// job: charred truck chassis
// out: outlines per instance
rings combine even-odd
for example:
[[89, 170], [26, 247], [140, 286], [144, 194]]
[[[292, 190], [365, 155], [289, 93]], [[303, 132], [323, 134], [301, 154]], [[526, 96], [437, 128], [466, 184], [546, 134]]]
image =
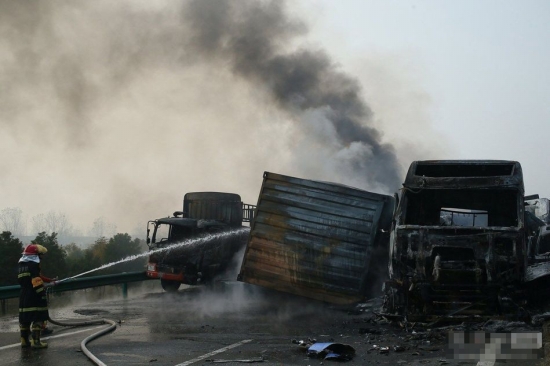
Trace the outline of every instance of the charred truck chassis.
[[521, 166], [518, 162], [510, 161], [418, 161], [411, 164], [396, 205], [390, 241], [389, 281], [385, 284], [385, 308], [387, 312], [405, 315], [409, 321], [426, 320], [443, 316], [466, 317], [500, 314], [505, 315], [518, 314], [521, 286], [526, 264], [526, 236], [524, 226], [524, 190]]

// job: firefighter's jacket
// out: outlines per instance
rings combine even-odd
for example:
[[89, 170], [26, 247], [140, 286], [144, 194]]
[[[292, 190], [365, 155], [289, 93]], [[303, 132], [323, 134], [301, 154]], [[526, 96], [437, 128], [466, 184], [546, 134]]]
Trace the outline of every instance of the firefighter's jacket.
[[43, 279], [41, 278], [40, 269], [40, 263], [32, 260], [25, 262], [23, 257], [19, 262], [18, 267], [18, 280], [21, 287], [19, 306], [19, 319], [20, 323], [24, 323], [44, 321], [48, 320], [49, 315], [48, 310], [47, 297]]

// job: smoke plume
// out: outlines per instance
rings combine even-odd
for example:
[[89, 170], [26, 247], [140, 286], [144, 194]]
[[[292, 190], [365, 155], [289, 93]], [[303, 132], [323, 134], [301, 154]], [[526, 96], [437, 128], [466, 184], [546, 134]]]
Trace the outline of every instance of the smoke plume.
[[[347, 173], [361, 176], [368, 186], [393, 190], [399, 186], [401, 168], [398, 163], [392, 145], [381, 143], [381, 135], [372, 125], [372, 111], [361, 98], [358, 82], [340, 71], [322, 50], [290, 49], [286, 46], [305, 31], [305, 25], [286, 16], [284, 2], [260, 2], [252, 1], [239, 3], [195, 0], [189, 3], [183, 14], [191, 26], [191, 49], [203, 58], [224, 60], [235, 74], [246, 79], [269, 94], [281, 109], [290, 114], [292, 118], [300, 123], [299, 127], [307, 134], [312, 133], [307, 129], [324, 129], [325, 136]], [[316, 119], [310, 123], [304, 123], [307, 117]], [[317, 141], [323, 146], [326, 142]]]
[[403, 170], [396, 157], [396, 152], [373, 122], [373, 112], [363, 98], [360, 82], [345, 73], [325, 51], [299, 43], [308, 32], [306, 24], [289, 15], [290, 4], [279, 1], [234, 1], [212, 0], [179, 1], [105, 1], [76, 2], [0, 1], [0, 148], [4, 158], [0, 163], [4, 178], [1, 184], [5, 207], [20, 207], [28, 216], [51, 210], [67, 212], [77, 225], [90, 225], [99, 217], [106, 217], [122, 231], [128, 231], [150, 219], [165, 216], [178, 209], [185, 192], [207, 190], [239, 193], [247, 203], [255, 203], [264, 170], [336, 182], [389, 193], [399, 187]]

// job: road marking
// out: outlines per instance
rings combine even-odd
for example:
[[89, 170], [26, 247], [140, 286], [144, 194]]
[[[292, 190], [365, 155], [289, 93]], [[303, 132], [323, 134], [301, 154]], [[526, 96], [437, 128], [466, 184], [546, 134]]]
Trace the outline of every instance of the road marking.
[[479, 361], [476, 366], [493, 366], [495, 365], [495, 361]]
[[177, 366], [186, 366], [205, 359], [211, 356], [224, 352], [228, 350], [242, 345], [248, 343], [252, 341], [251, 339], [247, 340], [244, 340], [240, 342], [230, 345], [214, 351], [198, 357], [194, 359], [175, 365]]
[[[46, 337], [41, 337], [42, 340], [46, 340], [51, 339], [64, 337], [79, 333], [84, 332], [103, 327], [103, 325], [92, 328], [84, 329], [72, 332], [60, 334], [58, 335]], [[0, 346], [0, 351], [6, 349], [17, 347], [21, 347], [21, 342], [17, 343], [1, 347]]]

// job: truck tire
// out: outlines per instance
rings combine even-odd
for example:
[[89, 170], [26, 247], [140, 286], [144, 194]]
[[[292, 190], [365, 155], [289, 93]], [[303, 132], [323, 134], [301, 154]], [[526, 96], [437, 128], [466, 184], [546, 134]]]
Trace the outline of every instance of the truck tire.
[[179, 288], [181, 284], [180, 282], [176, 281], [165, 280], [161, 279], [161, 285], [163, 289], [164, 290], [168, 292], [176, 292]]

